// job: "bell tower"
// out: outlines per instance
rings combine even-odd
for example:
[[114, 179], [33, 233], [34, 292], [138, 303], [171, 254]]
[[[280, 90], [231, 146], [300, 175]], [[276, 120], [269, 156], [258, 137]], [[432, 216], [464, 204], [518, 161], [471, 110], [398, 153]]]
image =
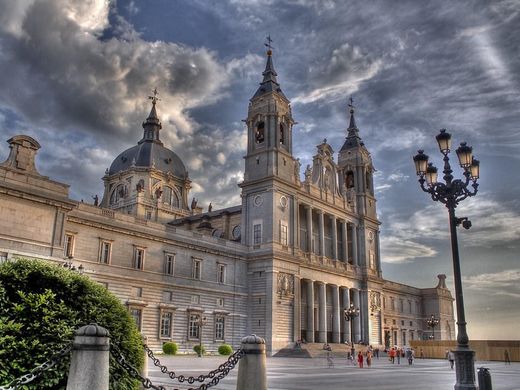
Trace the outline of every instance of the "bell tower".
[[267, 59], [262, 81], [250, 101], [248, 109], [248, 115], [246, 120], [248, 135], [248, 144], [247, 148], [244, 183], [263, 179], [267, 177], [275, 176], [288, 181], [295, 182], [295, 160], [292, 155], [292, 129], [294, 122], [289, 101], [282, 91], [277, 79], [277, 75], [273, 63], [273, 54], [270, 37], [268, 37]]
[[339, 171], [338, 172], [342, 190], [349, 201], [354, 203], [359, 225], [359, 247], [360, 265], [381, 275], [379, 240], [379, 227], [380, 223], [377, 218], [376, 207], [376, 200], [374, 194], [373, 174], [375, 171], [370, 154], [359, 134], [354, 115], [355, 109], [352, 96], [348, 105], [350, 117], [346, 139], [339, 153], [338, 160]]

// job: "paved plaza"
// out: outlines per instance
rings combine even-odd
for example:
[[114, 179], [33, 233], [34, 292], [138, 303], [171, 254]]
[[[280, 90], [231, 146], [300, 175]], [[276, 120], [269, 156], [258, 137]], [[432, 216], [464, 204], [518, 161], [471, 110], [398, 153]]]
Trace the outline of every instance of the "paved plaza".
[[[453, 390], [455, 381], [455, 371], [450, 369], [448, 361], [429, 359], [416, 359], [413, 366], [406, 364], [392, 364], [385, 358], [374, 360], [371, 368], [360, 369], [347, 363], [346, 359], [334, 358], [334, 368], [328, 368], [323, 358], [267, 358], [268, 390], [290, 390], [313, 389], [334, 390], [357, 389], [406, 390], [430, 389], [441, 390]], [[177, 356], [173, 357], [159, 355], [160, 361], [178, 374], [189, 375], [199, 375], [217, 367], [227, 359], [219, 357], [209, 357], [199, 358], [191, 356]], [[493, 390], [520, 390], [520, 363], [513, 363], [507, 366], [500, 362], [476, 362], [475, 368], [483, 366], [489, 368], [492, 376]], [[156, 384], [166, 385], [168, 389], [185, 389], [199, 386], [193, 385], [182, 386], [166, 377], [149, 361], [149, 378]], [[238, 366], [213, 389], [235, 390]]]

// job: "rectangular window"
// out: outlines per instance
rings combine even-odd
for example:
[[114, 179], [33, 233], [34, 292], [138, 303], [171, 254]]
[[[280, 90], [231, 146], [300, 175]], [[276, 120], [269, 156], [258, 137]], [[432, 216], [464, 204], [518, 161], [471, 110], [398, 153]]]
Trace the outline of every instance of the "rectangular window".
[[281, 226], [280, 235], [280, 239], [281, 245], [286, 246], [288, 245], [288, 229], [287, 225], [282, 223]]
[[144, 249], [135, 247], [137, 248], [134, 248], [134, 257], [133, 268], [136, 269], [142, 270], [143, 269], [144, 261], [144, 253], [145, 255]]
[[217, 306], [220, 307], [224, 307], [224, 298], [217, 298]]
[[200, 319], [200, 315], [198, 314], [190, 314], [189, 317], [189, 322], [188, 333], [189, 339], [199, 339], [199, 332], [200, 328], [199, 327]]
[[73, 257], [74, 253], [74, 238], [75, 238], [73, 234], [66, 234], [65, 237], [65, 248], [64, 246], [65, 257]]
[[410, 321], [409, 324], [409, 326], [413, 326], [413, 321]]
[[226, 265], [224, 264], [217, 264], [217, 282], [221, 284], [223, 284], [225, 283], [226, 271]]
[[412, 302], [410, 301], [408, 301], [408, 309], [409, 313], [412, 313]]
[[132, 287], [131, 289], [133, 298], [134, 297], [138, 297], [138, 298], [142, 297], [142, 287]]
[[161, 314], [160, 327], [160, 337], [163, 338], [170, 338], [172, 333], [173, 313], [171, 312], [162, 312]]
[[131, 317], [133, 318], [139, 331], [141, 331], [142, 317], [142, 310], [137, 308], [131, 307], [130, 310]]
[[404, 312], [404, 303], [402, 299], [400, 299], [399, 302], [400, 308], [400, 312]]
[[215, 340], [219, 340], [220, 341], [224, 340], [225, 328], [225, 318], [222, 316], [218, 316], [215, 320]]
[[404, 320], [401, 320], [401, 324], [403, 327], [405, 323]]
[[395, 310], [395, 301], [393, 297], [391, 299], [391, 310]]
[[167, 275], [173, 275], [174, 273], [174, 268], [175, 256], [176, 255], [167, 253], [165, 254], [164, 267], [164, 273]]
[[255, 224], [253, 228], [253, 241], [254, 245], [258, 245], [261, 244], [262, 240], [262, 225], [260, 224]]
[[199, 259], [193, 259], [192, 271], [192, 275], [193, 279], [200, 280], [201, 280], [201, 267], [202, 261]]
[[100, 256], [99, 261], [104, 264], [108, 264], [110, 263], [111, 255], [111, 246], [112, 246], [111, 242], [107, 241], [101, 241], [100, 250]]

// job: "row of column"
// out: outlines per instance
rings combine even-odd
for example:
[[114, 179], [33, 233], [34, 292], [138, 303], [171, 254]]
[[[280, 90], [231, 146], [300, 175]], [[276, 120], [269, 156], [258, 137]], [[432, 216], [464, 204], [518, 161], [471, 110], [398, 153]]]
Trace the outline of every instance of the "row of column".
[[[339, 258], [338, 252], [338, 242], [337, 219], [334, 215], [330, 215], [331, 227], [332, 253], [332, 259], [348, 262], [352, 259], [352, 263], [358, 265], [358, 251], [357, 226], [352, 223], [352, 235], [351, 239], [352, 245], [352, 253], [349, 255], [348, 246], [348, 224], [350, 223], [345, 220], [340, 220], [341, 225], [342, 251], [342, 259]], [[325, 255], [325, 215], [323, 211], [319, 209], [316, 209], [318, 216], [319, 249], [317, 253], [323, 256]], [[300, 248], [312, 252], [313, 250], [312, 246], [313, 238], [313, 220], [312, 216], [313, 212], [313, 208], [308, 205], [304, 205], [306, 212], [307, 236], [307, 248]]]
[[[356, 289], [351, 289], [330, 284], [332, 297], [332, 313], [327, 313], [327, 284], [323, 282], [317, 282], [305, 279], [301, 281], [306, 283], [306, 304], [307, 308], [306, 329], [306, 342], [327, 343], [327, 332], [332, 331], [332, 343], [350, 342], [352, 341], [357, 342], [362, 339], [362, 330], [361, 323], [363, 315], [363, 311], [360, 305], [360, 291]], [[350, 306], [351, 300], [355, 307], [360, 309], [360, 315], [351, 321], [344, 320], [343, 310]], [[315, 316], [315, 293], [317, 293], [319, 302], [318, 307], [318, 321], [317, 337], [315, 337], [316, 333], [315, 325], [316, 321]], [[332, 329], [327, 329], [327, 318], [332, 314]]]

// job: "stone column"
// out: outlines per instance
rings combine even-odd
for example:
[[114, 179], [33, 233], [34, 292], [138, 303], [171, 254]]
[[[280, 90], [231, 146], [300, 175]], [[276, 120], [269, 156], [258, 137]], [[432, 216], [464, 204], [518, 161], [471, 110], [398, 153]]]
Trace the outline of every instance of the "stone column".
[[301, 339], [301, 282], [298, 276], [294, 275], [294, 300], [293, 315], [294, 319], [293, 324], [293, 341], [297, 341]]
[[306, 207], [307, 215], [307, 248], [308, 252], [313, 253], [314, 248], [312, 246], [313, 233], [312, 222], [312, 207], [310, 206], [304, 206]]
[[366, 342], [370, 342], [369, 331], [369, 320], [370, 316], [368, 302], [368, 290], [360, 290], [359, 295], [360, 293], [360, 310], [361, 338]]
[[293, 228], [292, 232], [293, 238], [293, 245], [292, 243], [293, 252], [293, 254], [295, 250], [300, 247], [300, 243], [299, 238], [298, 240], [300, 230], [299, 225], [299, 204], [295, 197], [293, 196], [294, 211], [293, 220]]
[[355, 265], [359, 265], [358, 250], [357, 228], [357, 225], [353, 224], [352, 225], [352, 250], [353, 264]]
[[355, 308], [359, 308], [360, 312], [359, 316], [355, 317], [352, 324], [353, 328], [353, 335], [354, 339], [353, 342], [357, 343], [360, 341], [361, 337], [361, 318], [364, 314], [361, 309], [360, 304], [360, 299], [359, 290], [355, 289], [352, 289], [352, 297], [353, 303]]
[[[350, 321], [346, 321], [344, 317], [342, 312], [341, 314], [343, 317], [342, 319], [343, 323], [343, 339], [346, 341], [351, 342], [351, 326]], [[342, 293], [343, 305], [342, 309], [348, 309], [350, 304], [349, 289], [345, 287], [342, 288]]]
[[240, 359], [239, 364], [236, 390], [267, 390], [266, 361], [265, 340], [253, 334], [253, 335], [242, 338], [241, 342], [241, 346], [244, 352], [244, 356]]
[[343, 244], [343, 259], [345, 263], [348, 263], [349, 256], [348, 251], [348, 235], [347, 222], [343, 220], [342, 222], [341, 220]]
[[337, 243], [337, 228], [336, 217], [331, 215], [332, 238], [332, 257], [334, 260], [338, 260]]
[[310, 343], [315, 343], [314, 315], [314, 280], [308, 280], [307, 289], [307, 322], [306, 341]]
[[321, 256], [325, 256], [324, 229], [324, 214], [322, 210], [318, 210], [319, 220], [319, 255]]
[[322, 282], [318, 282], [319, 296], [319, 343], [327, 343], [327, 322], [326, 299], [326, 284]]
[[107, 390], [109, 385], [109, 356], [110, 342], [108, 330], [96, 324], [91, 324], [82, 327], [76, 330], [73, 344], [73, 348], [67, 383], [67, 390]]
[[341, 319], [339, 300], [339, 286], [333, 284], [332, 289], [332, 298], [333, 312], [332, 335], [332, 339], [334, 343], [341, 343], [340, 334], [340, 317]]

